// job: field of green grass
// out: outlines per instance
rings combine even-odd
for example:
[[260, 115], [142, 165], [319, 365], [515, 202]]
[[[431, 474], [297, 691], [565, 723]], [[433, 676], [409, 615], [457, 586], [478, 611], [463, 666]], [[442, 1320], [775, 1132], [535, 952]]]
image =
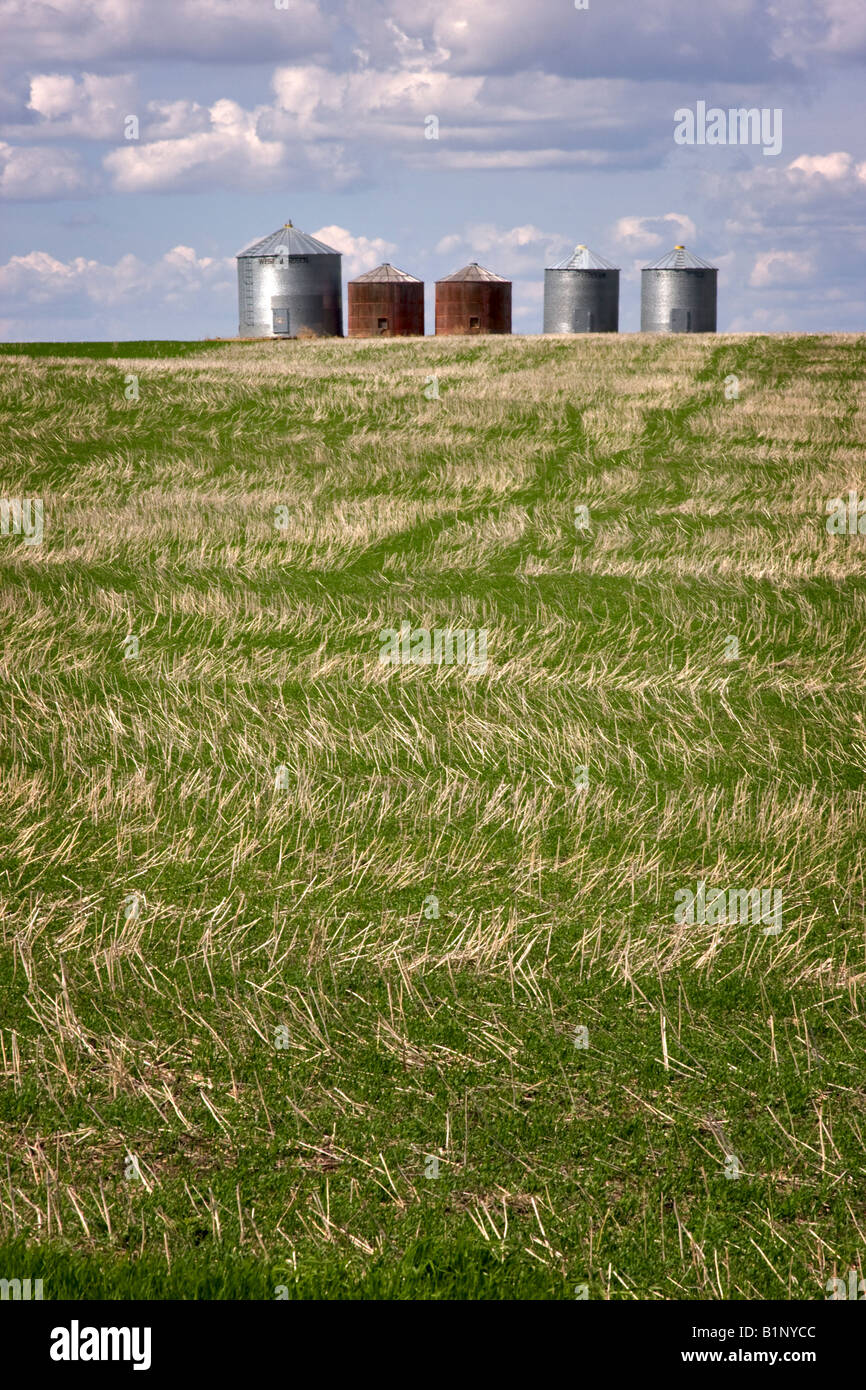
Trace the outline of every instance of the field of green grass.
[[[44, 1278], [44, 1298], [826, 1299], [826, 1280], [866, 1264], [866, 902], [864, 898], [866, 537], [827, 534], [826, 501], [866, 487], [866, 336], [612, 337], [6, 347], [0, 357], [1, 497], [44, 499], [42, 544], [0, 534], [0, 1045], [0, 1277]], [[403, 624], [487, 633], [487, 664], [382, 664], [380, 632]], [[678, 921], [677, 905], [704, 880], [710, 890], [773, 890], [779, 922]]]

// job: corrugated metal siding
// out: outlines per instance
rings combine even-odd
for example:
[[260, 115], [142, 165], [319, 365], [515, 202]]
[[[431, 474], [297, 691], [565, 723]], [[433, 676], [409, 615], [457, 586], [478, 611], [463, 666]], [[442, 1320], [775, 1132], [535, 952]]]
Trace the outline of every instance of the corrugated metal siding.
[[715, 333], [717, 323], [717, 269], [708, 267], [699, 269], [643, 269], [641, 276], [641, 332], [674, 332]]
[[618, 269], [564, 269], [550, 268], [545, 271], [543, 333], [618, 332], [619, 284], [620, 273]]
[[436, 283], [435, 331], [437, 335], [484, 334], [510, 334], [512, 319], [512, 282], [501, 280], [461, 280], [447, 279]]
[[312, 255], [242, 257], [238, 259], [239, 305], [239, 336], [273, 337], [273, 301], [278, 298], [280, 307], [289, 308], [291, 336], [301, 333], [343, 336], [341, 258], [339, 253]]
[[[348, 284], [348, 337], [401, 336], [424, 336], [424, 284], [420, 281], [378, 281], [353, 281]], [[379, 325], [380, 318], [388, 321], [384, 331]]]

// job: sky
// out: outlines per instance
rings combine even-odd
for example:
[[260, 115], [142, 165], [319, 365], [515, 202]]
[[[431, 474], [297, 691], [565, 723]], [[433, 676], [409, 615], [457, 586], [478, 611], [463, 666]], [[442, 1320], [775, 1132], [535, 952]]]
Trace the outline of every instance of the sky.
[[[719, 268], [719, 331], [866, 331], [866, 0], [370, 0], [0, 0], [0, 339], [7, 341], [223, 337], [237, 333], [236, 252], [290, 221], [341, 251], [346, 279], [387, 260], [425, 280], [430, 332], [435, 279], [475, 260], [513, 281], [514, 332], [541, 332], [544, 270], [582, 242], [621, 268], [621, 330], [639, 329], [640, 268], [680, 242]], [[743, 108], [763, 112], [767, 138], [744, 141], [726, 113]], [[709, 113], [711, 142], [696, 143], [701, 110]], [[683, 143], [684, 111], [694, 113], [694, 143]]]

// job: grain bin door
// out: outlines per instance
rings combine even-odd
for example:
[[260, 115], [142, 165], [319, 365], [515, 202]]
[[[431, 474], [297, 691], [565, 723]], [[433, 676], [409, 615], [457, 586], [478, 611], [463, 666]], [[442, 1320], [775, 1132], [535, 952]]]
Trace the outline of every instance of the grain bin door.
[[691, 312], [685, 308], [679, 307], [675, 307], [670, 310], [669, 323], [670, 332], [689, 332], [691, 329]]
[[286, 337], [289, 333], [289, 309], [286, 307], [272, 307], [273, 323], [273, 334]]

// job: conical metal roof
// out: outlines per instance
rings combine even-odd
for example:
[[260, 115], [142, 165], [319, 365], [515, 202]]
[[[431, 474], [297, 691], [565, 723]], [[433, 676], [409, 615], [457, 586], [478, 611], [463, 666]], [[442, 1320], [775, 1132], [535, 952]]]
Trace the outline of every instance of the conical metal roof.
[[442, 283], [450, 281], [486, 281], [508, 283], [505, 278], [480, 266], [476, 261], [447, 276], [436, 283]]
[[389, 263], [384, 263], [377, 267], [356, 277], [351, 283], [394, 282], [401, 282], [422, 283], [419, 279], [406, 272], [395, 267]]
[[718, 269], [689, 251], [683, 245], [677, 245], [674, 249], [643, 268], [645, 270], [677, 269]]
[[578, 244], [570, 255], [561, 261], [547, 268], [561, 270], [582, 270], [595, 269], [602, 270], [617, 269], [617, 267], [592, 251], [583, 244]]
[[264, 238], [245, 247], [237, 254], [236, 258], [255, 258], [278, 255], [311, 255], [318, 254], [339, 255], [336, 250], [297, 228], [290, 221], [281, 228]]

